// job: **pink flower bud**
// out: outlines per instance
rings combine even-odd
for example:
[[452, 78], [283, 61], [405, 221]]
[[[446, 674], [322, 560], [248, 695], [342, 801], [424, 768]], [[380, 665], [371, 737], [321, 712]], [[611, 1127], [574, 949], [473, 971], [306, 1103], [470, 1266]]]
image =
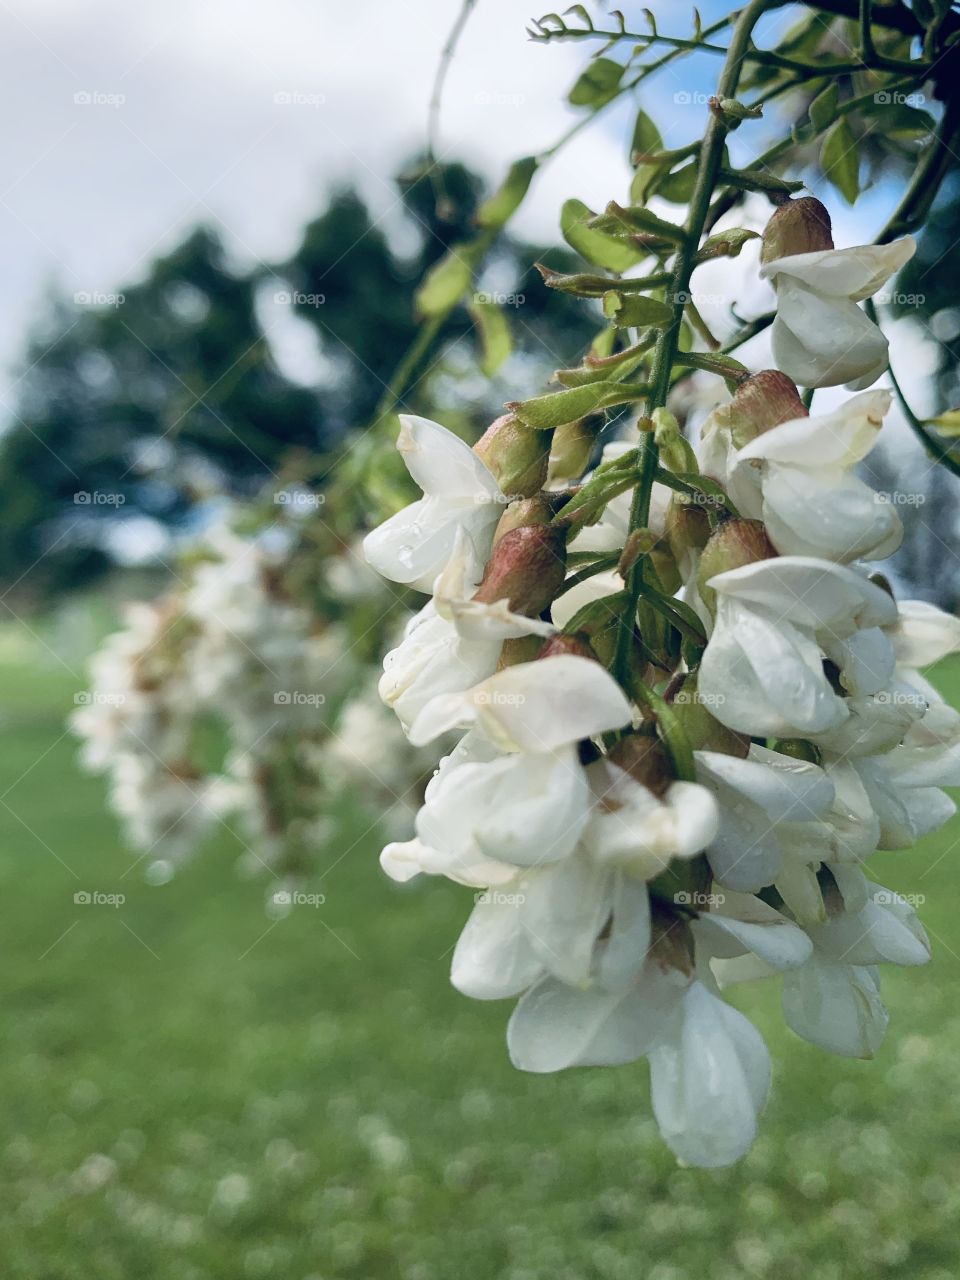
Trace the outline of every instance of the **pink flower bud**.
[[715, 575], [762, 560], [777, 557], [777, 552], [769, 538], [762, 521], [750, 519], [732, 519], [723, 523], [711, 536], [701, 556], [698, 570], [697, 583], [701, 597], [712, 613], [715, 609], [715, 591], [706, 584]]
[[826, 207], [815, 197], [802, 197], [785, 201], [773, 213], [763, 233], [761, 260], [764, 264], [783, 258], [805, 253], [834, 249], [834, 244], [831, 231], [831, 219]]
[[555, 526], [542, 524], [525, 526], [509, 531], [495, 546], [474, 599], [479, 602], [490, 604], [506, 599], [511, 611], [535, 618], [550, 605], [562, 586], [565, 577], [566, 543], [565, 531]]

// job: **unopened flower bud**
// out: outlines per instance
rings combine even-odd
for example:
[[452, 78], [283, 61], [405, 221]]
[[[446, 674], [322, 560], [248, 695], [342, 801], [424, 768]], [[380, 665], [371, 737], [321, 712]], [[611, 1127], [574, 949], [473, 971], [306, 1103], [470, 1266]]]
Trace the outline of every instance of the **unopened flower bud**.
[[676, 473], [696, 472], [697, 466], [696, 459], [693, 449], [683, 435], [676, 417], [664, 407], [659, 407], [653, 410], [652, 417], [654, 437], [659, 449], [660, 459], [663, 466]]
[[560, 506], [568, 499], [569, 494], [556, 494], [540, 493], [533, 497], [521, 499], [508, 505], [497, 525], [493, 542], [494, 547], [505, 536], [512, 531], [519, 528], [540, 525], [549, 525]]
[[730, 430], [732, 439], [737, 448], [742, 448], [763, 433], [785, 422], [809, 415], [794, 381], [778, 370], [763, 370], [746, 379], [739, 385], [731, 403], [724, 407], [726, 423]]
[[512, 414], [508, 413], [495, 420], [474, 446], [474, 451], [495, 477], [503, 493], [527, 498], [538, 492], [545, 483], [551, 444], [551, 432], [535, 430], [525, 426]]
[[560, 425], [554, 431], [549, 460], [548, 482], [552, 484], [573, 482], [580, 478], [588, 467], [596, 443], [598, 428], [603, 425], [603, 419], [596, 416]]
[[540, 636], [531, 635], [516, 637], [511, 637], [504, 640], [497, 666], [498, 671], [508, 667], [534, 661], [540, 654], [540, 649], [543, 642]]
[[647, 528], [639, 528], [631, 531], [626, 540], [617, 568], [618, 573], [625, 578], [639, 558], [652, 552], [658, 541], [657, 535], [651, 530]]
[[707, 750], [743, 758], [747, 757], [750, 745], [750, 737], [727, 728], [713, 715], [708, 705], [699, 694], [696, 676], [689, 673], [684, 679], [682, 686], [671, 701], [671, 709], [680, 723], [692, 750]]
[[565, 577], [566, 539], [565, 531], [554, 526], [540, 524], [511, 529], [495, 546], [474, 599], [489, 605], [506, 599], [511, 610], [529, 617], [536, 617], [551, 604], [562, 586]]
[[675, 778], [669, 755], [659, 739], [648, 734], [630, 733], [619, 740], [609, 751], [607, 758], [627, 773], [636, 781], [659, 797], [663, 796]]
[[778, 553], [767, 535], [762, 521], [750, 519], [732, 519], [723, 523], [711, 536], [701, 556], [697, 576], [697, 584], [701, 597], [712, 613], [715, 609], [715, 591], [707, 586], [708, 581], [717, 574], [765, 559], [776, 557]]
[[568, 634], [560, 632], [550, 637], [541, 643], [537, 655], [538, 659], [563, 655], [577, 656], [597, 660], [597, 656], [589, 641], [589, 637], [583, 632]]
[[816, 197], [802, 197], [785, 201], [775, 209], [763, 233], [761, 260], [764, 264], [786, 257], [811, 252], [834, 249], [834, 244], [831, 231], [831, 218], [826, 208]]
[[711, 531], [708, 512], [705, 507], [691, 500], [688, 496], [674, 493], [668, 507], [665, 522], [665, 536], [681, 577], [684, 581], [693, 567], [693, 557], [706, 546]]
[[[692, 977], [695, 971], [695, 952], [693, 936], [687, 920], [670, 906], [672, 898], [679, 895], [672, 889], [659, 895], [653, 891], [663, 879], [672, 884], [676, 881], [672, 867], [650, 882], [651, 900], [651, 939], [649, 949], [649, 957], [663, 971], [676, 969]], [[688, 860], [685, 866], [690, 867], [696, 863], [705, 862], [704, 858]], [[709, 878], [703, 888], [697, 887], [700, 892], [706, 892], [710, 884]]]

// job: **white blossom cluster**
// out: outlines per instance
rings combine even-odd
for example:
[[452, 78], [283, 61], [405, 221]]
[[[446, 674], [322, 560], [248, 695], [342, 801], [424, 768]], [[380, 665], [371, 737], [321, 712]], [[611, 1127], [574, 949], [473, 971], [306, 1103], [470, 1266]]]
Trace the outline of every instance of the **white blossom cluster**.
[[[863, 864], [875, 849], [904, 849], [945, 821], [955, 808], [939, 787], [960, 784], [960, 714], [947, 706], [917, 670], [960, 648], [960, 621], [925, 603], [898, 600], [868, 564], [895, 551], [901, 536], [899, 517], [854, 472], [877, 438], [890, 399], [885, 391], [863, 391], [829, 414], [809, 416], [789, 374], [804, 385], [871, 384], [886, 366], [886, 340], [855, 304], [880, 287], [913, 247], [903, 245], [776, 256], [763, 269], [779, 286], [774, 351], [780, 368], [750, 377], [705, 423], [698, 458], [703, 487], [682, 495], [655, 484], [649, 521], [632, 553], [645, 557], [640, 614], [624, 619], [627, 555], [614, 570], [601, 557], [631, 546], [629, 491], [616, 495], [590, 524], [565, 521], [558, 494], [543, 490], [550, 437], [506, 415], [474, 449], [431, 420], [404, 416], [397, 448], [424, 496], [371, 532], [364, 545], [369, 563], [388, 578], [431, 594], [384, 665], [380, 691], [418, 750], [454, 729], [464, 734], [428, 783], [412, 840], [386, 845], [381, 864], [395, 880], [438, 874], [475, 889], [475, 905], [454, 952], [451, 981], [468, 997], [518, 1000], [506, 1036], [516, 1066], [535, 1073], [648, 1059], [654, 1115], [666, 1142], [682, 1161], [709, 1167], [730, 1164], [751, 1146], [770, 1085], [770, 1058], [760, 1033], [721, 995], [726, 984], [757, 975], [782, 975], [784, 1018], [797, 1035], [841, 1056], [871, 1057], [883, 1038], [888, 1018], [878, 992], [880, 964], [917, 965], [929, 959], [928, 940], [909, 901], [873, 882]], [[703, 645], [662, 640], [664, 616], [705, 633]], [[608, 466], [627, 456], [625, 444], [606, 456]], [[697, 471], [675, 438], [685, 473]], [[597, 557], [593, 576], [574, 571], [590, 559]]]
[[[265, 866], [292, 878], [308, 874], [328, 836], [334, 797], [349, 785], [391, 833], [408, 831], [430, 764], [399, 750], [403, 732], [376, 697], [374, 670], [356, 657], [346, 624], [328, 619], [311, 599], [292, 598], [289, 583], [290, 541], [241, 536], [224, 526], [210, 533], [182, 586], [156, 603], [131, 606], [126, 627], [109, 638], [92, 663], [92, 688], [72, 716], [73, 728], [83, 740], [82, 760], [90, 770], [108, 775], [111, 806], [122, 820], [129, 843], [153, 859], [159, 875], [191, 854], [218, 822], [240, 820], [250, 870]], [[315, 569], [354, 599], [384, 589], [359, 558], [350, 553], [321, 560]]]

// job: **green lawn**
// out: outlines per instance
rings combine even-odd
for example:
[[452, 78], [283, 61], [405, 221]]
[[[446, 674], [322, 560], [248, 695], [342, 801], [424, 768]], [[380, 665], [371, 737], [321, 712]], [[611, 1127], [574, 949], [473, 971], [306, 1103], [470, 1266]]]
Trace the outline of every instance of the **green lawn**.
[[[323, 853], [325, 905], [272, 924], [263, 913], [264, 884], [235, 875], [236, 844], [225, 831], [201, 860], [163, 887], [146, 886], [104, 808], [101, 784], [79, 774], [62, 720], [82, 682], [5, 631], [0, 648], [0, 775], [2, 842], [4, 1052], [0, 1061], [0, 1274], [4, 1280], [273, 1280], [732, 1280], [765, 1276], [825, 1280], [908, 1275], [914, 1280], [954, 1280], [960, 1269], [960, 921], [957, 917], [957, 824], [915, 851], [876, 858], [877, 879], [928, 898], [922, 913], [934, 940], [934, 963], [926, 969], [884, 972], [892, 1028], [878, 1061], [857, 1064], [828, 1057], [784, 1031], [773, 983], [739, 997], [772, 1044], [776, 1079], [760, 1142], [739, 1168], [712, 1173], [680, 1169], [660, 1143], [649, 1114], [645, 1065], [538, 1078], [511, 1069], [502, 1038], [509, 1007], [468, 1002], [447, 985], [448, 954], [470, 905], [470, 891], [434, 882], [401, 890], [378, 870], [376, 838], [358, 818], [352, 835]], [[74, 904], [80, 890], [127, 896], [121, 907]], [[941, 674], [960, 694], [960, 667]]]

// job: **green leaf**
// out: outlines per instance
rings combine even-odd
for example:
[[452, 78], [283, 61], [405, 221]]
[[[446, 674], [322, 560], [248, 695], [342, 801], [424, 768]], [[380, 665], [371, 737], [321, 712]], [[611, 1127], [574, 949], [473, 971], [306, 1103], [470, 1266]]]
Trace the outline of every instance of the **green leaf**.
[[643, 292], [662, 282], [662, 277], [656, 281], [653, 277], [633, 277], [617, 281], [611, 277], [585, 273], [564, 274], [553, 270], [540, 263], [534, 263], [548, 287], [567, 293], [582, 297], [601, 297], [612, 288], [622, 292]]
[[537, 430], [545, 430], [571, 422], [604, 408], [643, 398], [648, 394], [647, 386], [604, 381], [562, 391], [521, 402], [510, 402], [505, 407], [527, 426]]
[[525, 197], [538, 165], [536, 157], [530, 156], [515, 161], [511, 166], [501, 186], [486, 200], [478, 208], [475, 217], [475, 223], [486, 229], [498, 229], [504, 226], [522, 202]]
[[622, 206], [612, 200], [607, 206], [603, 214], [597, 215], [591, 219], [590, 228], [607, 234], [623, 236], [637, 234], [653, 235], [674, 243], [682, 243], [685, 238], [683, 230], [675, 224], [659, 217], [648, 209], [638, 206]]
[[855, 203], [859, 193], [859, 157], [853, 133], [846, 119], [840, 119], [830, 128], [824, 139], [821, 155], [821, 164], [826, 175], [844, 198], [851, 205]]
[[[586, 363], [576, 368], [558, 369], [554, 376], [565, 387], [575, 387], [607, 380], [614, 374], [622, 379], [631, 375], [645, 360], [649, 352], [649, 343], [641, 342], [615, 353], [599, 358], [595, 355], [588, 357]], [[608, 332], [617, 332], [614, 328]]]
[[838, 88], [836, 82], [831, 82], [811, 103], [809, 109], [809, 117], [811, 124], [818, 134], [825, 129], [835, 117], [839, 98]]
[[614, 288], [603, 295], [603, 308], [605, 316], [620, 328], [635, 327], [639, 328], [654, 327], [665, 328], [672, 322], [674, 314], [672, 306], [644, 295], [624, 294]]
[[600, 107], [616, 96], [625, 69], [623, 65], [605, 57], [599, 57], [589, 64], [576, 81], [568, 96], [571, 105], [578, 106]]
[[703, 243], [697, 253], [695, 261], [700, 263], [723, 257], [737, 257], [746, 243], [750, 240], [760, 238], [757, 232], [743, 228], [732, 228], [725, 231], [713, 234]]
[[672, 203], [687, 204], [692, 195], [699, 167], [699, 163], [695, 159], [679, 169], [662, 177], [656, 184], [656, 194]]
[[475, 266], [473, 246], [454, 245], [427, 273], [417, 291], [415, 297], [416, 310], [421, 317], [428, 318], [442, 315], [449, 311], [471, 287]]
[[485, 376], [492, 377], [511, 353], [513, 345], [509, 325], [504, 310], [495, 303], [487, 301], [474, 301], [469, 308], [479, 331], [482, 353], [480, 367]]
[[632, 160], [635, 155], [653, 155], [663, 149], [663, 140], [655, 122], [641, 109], [637, 115], [633, 131], [630, 154]]
[[593, 213], [581, 200], [569, 199], [562, 206], [560, 219], [561, 231], [567, 243], [591, 264], [618, 273], [628, 270], [645, 256], [644, 250], [586, 225], [587, 220], [594, 217]]

